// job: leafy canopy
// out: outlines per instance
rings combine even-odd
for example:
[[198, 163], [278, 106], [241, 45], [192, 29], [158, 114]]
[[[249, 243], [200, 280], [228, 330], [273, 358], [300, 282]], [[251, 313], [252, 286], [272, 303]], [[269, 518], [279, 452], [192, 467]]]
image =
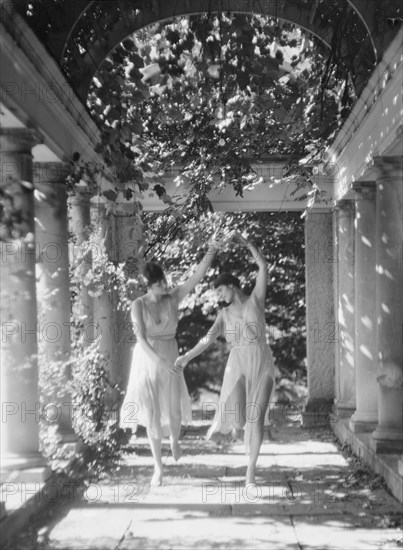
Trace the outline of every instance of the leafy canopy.
[[[190, 212], [198, 216], [212, 208], [207, 195], [213, 187], [232, 185], [241, 197], [244, 185], [257, 179], [252, 166], [253, 162], [276, 158], [287, 159], [290, 177], [297, 177], [300, 185], [311, 185], [311, 172], [306, 166], [321, 163], [326, 149], [349, 110], [353, 94], [346, 80], [340, 80], [336, 68], [324, 78], [325, 57], [319, 43], [295, 26], [264, 16], [222, 14], [185, 17], [140, 30], [125, 40], [111, 52], [94, 78], [88, 98], [88, 107], [102, 128], [102, 143], [99, 148], [108, 164], [130, 200], [138, 184], [142, 190], [150, 189], [150, 184], [177, 218], [186, 217]], [[185, 200], [175, 202], [166, 192], [161, 178], [168, 168], [181, 165], [181, 180], [188, 190]]]

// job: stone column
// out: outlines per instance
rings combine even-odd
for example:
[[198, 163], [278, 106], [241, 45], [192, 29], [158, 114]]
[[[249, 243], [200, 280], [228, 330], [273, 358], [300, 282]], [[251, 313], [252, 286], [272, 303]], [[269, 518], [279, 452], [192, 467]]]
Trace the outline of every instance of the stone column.
[[376, 187], [374, 182], [358, 182], [352, 186], [356, 193], [355, 240], [355, 331], [356, 345], [355, 354], [356, 376], [356, 396], [357, 408], [350, 421], [350, 429], [355, 432], [366, 431], [373, 431], [377, 423], [378, 407], [377, 360], [376, 292], [375, 254], [376, 250], [375, 242], [376, 198]]
[[[2, 417], [1, 428], [2, 468], [16, 469], [31, 468], [44, 465], [44, 460], [39, 451], [39, 432], [40, 410], [38, 386], [37, 341], [37, 310], [35, 268], [35, 254], [34, 199], [32, 179], [32, 147], [41, 141], [35, 130], [22, 128], [18, 129], [0, 129], [0, 162], [2, 191], [9, 200], [10, 212], [4, 212], [6, 220], [9, 213], [11, 233], [2, 236], [1, 251], [1, 269], [2, 291], [1, 310], [2, 318], [1, 371]], [[45, 471], [41, 468], [38, 472], [38, 480]]]
[[[40, 369], [47, 369], [56, 362], [69, 360], [70, 354], [70, 314], [71, 306], [69, 272], [66, 178], [69, 171], [68, 166], [61, 162], [35, 164], [35, 186], [38, 192], [35, 204], [36, 224], [36, 240], [39, 251], [38, 263], [36, 267], [40, 334], [39, 348], [40, 352]], [[71, 371], [60, 372], [60, 385], [54, 392], [43, 397], [46, 409], [46, 418], [50, 424], [56, 425], [63, 442], [73, 441], [77, 439], [72, 429], [71, 400], [67, 392], [62, 393], [65, 382], [71, 378]]]
[[[109, 281], [109, 286], [103, 290], [98, 296], [94, 297], [94, 320], [99, 340], [99, 351], [109, 358], [109, 370], [112, 380], [118, 379], [117, 366], [117, 361], [111, 359], [117, 357], [119, 340], [115, 326], [115, 311], [118, 306], [114, 290]], [[114, 229], [111, 222], [112, 214], [107, 212], [106, 204], [97, 196], [97, 200], [91, 204], [92, 210], [92, 219], [96, 232], [96, 241], [93, 248], [93, 264], [95, 268], [98, 261], [102, 261], [103, 258], [113, 262], [117, 260], [117, 255], [113, 241]]]
[[402, 380], [402, 289], [403, 285], [402, 270], [402, 242], [403, 238], [402, 221], [402, 158], [383, 157], [374, 159], [377, 172], [376, 245], [376, 289], [378, 336], [378, 426], [372, 435], [371, 446], [377, 453], [390, 452], [399, 453], [403, 451], [403, 422], [402, 407], [403, 403]]
[[[83, 253], [83, 243], [89, 239], [91, 222], [90, 205], [91, 194], [86, 186], [82, 186], [76, 185], [73, 195], [69, 196], [68, 201], [69, 223], [69, 227], [73, 235], [74, 242], [70, 250], [71, 256], [71, 261], [75, 263], [79, 259]], [[96, 337], [93, 316], [93, 299], [88, 291], [87, 287], [83, 284], [74, 306], [76, 316], [80, 318], [83, 324], [84, 337], [89, 343], [93, 342]], [[84, 280], [88, 271], [92, 265], [92, 255], [91, 244], [89, 244], [87, 253], [80, 267], [78, 275], [81, 280]]]
[[337, 276], [336, 302], [335, 307], [337, 320], [335, 333], [337, 362], [335, 367], [336, 377], [336, 398], [337, 418], [350, 417], [356, 408], [355, 395], [355, 366], [354, 361], [355, 339], [355, 317], [354, 298], [355, 294], [354, 275], [354, 202], [347, 200], [340, 200], [336, 206], [336, 216], [337, 220], [335, 262]]
[[332, 212], [309, 212], [305, 227], [306, 261], [306, 298], [307, 332], [308, 393], [308, 397], [303, 413], [303, 425], [307, 427], [327, 423], [334, 400], [335, 354], [335, 346], [337, 335], [334, 312], [333, 279], [333, 265], [337, 258], [337, 252], [334, 246], [332, 232]]
[[[141, 220], [135, 209], [135, 204], [126, 202], [117, 202], [114, 212], [115, 238], [114, 241], [117, 255], [116, 259], [119, 263], [123, 263], [130, 257], [136, 257], [142, 242]], [[116, 309], [116, 324], [114, 327], [114, 337], [118, 339], [118, 362], [119, 382], [124, 388], [129, 377], [132, 352], [135, 341], [133, 334], [133, 329], [130, 315], [130, 311], [123, 311]]]

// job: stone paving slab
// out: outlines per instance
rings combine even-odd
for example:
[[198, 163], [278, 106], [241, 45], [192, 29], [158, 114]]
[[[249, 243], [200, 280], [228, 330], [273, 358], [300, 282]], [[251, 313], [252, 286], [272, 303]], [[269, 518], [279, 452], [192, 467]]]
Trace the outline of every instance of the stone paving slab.
[[294, 423], [273, 425], [274, 440], [264, 442], [258, 464], [257, 488], [245, 489], [244, 482], [247, 458], [241, 443], [216, 444], [197, 437], [197, 426], [190, 437], [184, 436], [182, 443], [184, 455], [177, 464], [170, 455], [169, 445], [164, 444], [164, 484], [160, 487], [149, 487], [152, 474], [152, 461], [146, 438], [138, 438], [133, 441], [120, 467], [108, 478], [87, 485], [68, 506], [63, 517], [54, 518], [47, 527], [47, 542], [38, 547], [31, 543], [12, 550], [85, 550], [178, 549], [188, 550], [217, 549], [340, 550], [399, 549], [397, 526], [401, 517], [401, 505], [382, 487], [366, 485], [354, 476], [354, 470], [336, 446], [329, 430], [301, 430]]
[[[368, 525], [363, 526], [363, 517], [342, 518], [332, 516], [321, 516], [319, 523], [317, 516], [297, 517], [293, 517], [293, 522], [297, 539], [300, 546], [305, 550], [375, 550], [395, 550], [401, 546], [397, 542], [401, 536], [401, 532], [397, 529], [385, 529], [375, 528]], [[366, 523], [371, 523], [369, 517]]]
[[[299, 550], [295, 535], [294, 528], [287, 517], [282, 520], [267, 518], [223, 518], [217, 519], [200, 517], [195, 519], [191, 514], [181, 519], [172, 519], [168, 522], [162, 521], [158, 523], [153, 519], [147, 520], [147, 516], [144, 512], [134, 520], [127, 537], [118, 550], [151, 549], [242, 549], [266, 550], [270, 549], [287, 550]], [[154, 529], [150, 530], [149, 521], [153, 523]]]
[[99, 507], [81, 507], [71, 509], [65, 517], [51, 531], [49, 535], [48, 548], [54, 550], [79, 550], [85, 549], [108, 550], [116, 548], [127, 530], [132, 520], [133, 514], [132, 510], [123, 508], [115, 509], [108, 507], [103, 508]]

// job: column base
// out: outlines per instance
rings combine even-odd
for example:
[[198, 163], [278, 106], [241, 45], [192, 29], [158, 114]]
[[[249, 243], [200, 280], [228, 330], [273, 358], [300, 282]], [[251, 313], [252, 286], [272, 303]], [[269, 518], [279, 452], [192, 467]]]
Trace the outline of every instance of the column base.
[[371, 415], [367, 413], [361, 413], [356, 411], [350, 419], [349, 424], [349, 428], [353, 433], [368, 432], [374, 432], [377, 426], [378, 419]]
[[60, 444], [66, 444], [77, 443], [79, 440], [78, 436], [76, 435], [74, 431], [70, 430], [62, 429], [58, 428], [57, 431], [58, 436], [62, 439], [60, 439]]
[[12, 470], [7, 471], [2, 469], [0, 473], [0, 478], [2, 483], [9, 483], [16, 484], [20, 483], [27, 484], [41, 484], [45, 483], [47, 479], [49, 479], [52, 474], [52, 469], [48, 466], [43, 466], [43, 467], [23, 469], [24, 470]]
[[302, 413], [302, 428], [308, 428], [325, 426], [329, 425], [330, 421], [331, 414], [334, 409], [334, 405], [333, 401], [322, 399], [309, 399], [309, 397], [307, 402]]
[[356, 406], [352, 404], [340, 403], [335, 402], [334, 407], [337, 418], [349, 418], [354, 414], [356, 410]]
[[0, 480], [2, 484], [7, 481], [12, 482], [39, 483], [44, 483], [52, 473], [51, 469], [47, 464], [43, 456], [38, 453], [33, 455], [26, 455], [8, 454], [2, 457], [1, 461]]
[[388, 453], [399, 454], [403, 452], [403, 442], [402, 431], [399, 429], [383, 429], [379, 426], [373, 433], [370, 442], [370, 448], [377, 453]]

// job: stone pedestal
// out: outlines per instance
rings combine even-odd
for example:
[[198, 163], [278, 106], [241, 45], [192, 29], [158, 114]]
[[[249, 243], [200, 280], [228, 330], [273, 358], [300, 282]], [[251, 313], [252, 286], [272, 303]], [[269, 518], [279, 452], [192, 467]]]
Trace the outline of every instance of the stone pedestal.
[[336, 204], [336, 221], [337, 225], [335, 246], [337, 251], [337, 259], [335, 263], [337, 282], [335, 295], [336, 301], [335, 307], [336, 311], [335, 342], [336, 360], [335, 370], [336, 374], [336, 414], [338, 418], [351, 416], [356, 408], [355, 387], [356, 386], [354, 357], [355, 349], [355, 328], [354, 324], [355, 314], [354, 300], [355, 300], [354, 261], [354, 217], [355, 211], [353, 201], [342, 200]]
[[306, 221], [305, 232], [306, 256], [306, 302], [307, 324], [308, 397], [303, 413], [303, 426], [320, 425], [329, 421], [329, 414], [332, 409], [334, 400], [335, 354], [335, 348], [337, 333], [334, 315], [333, 277], [333, 266], [337, 256], [332, 236], [332, 212], [310, 212]]
[[64, 391], [65, 384], [71, 377], [71, 373], [56, 363], [68, 360], [70, 356], [70, 294], [68, 240], [66, 178], [68, 174], [68, 167], [62, 163], [37, 163], [35, 167], [35, 186], [38, 192], [35, 204], [35, 210], [37, 222], [36, 231], [36, 240], [39, 253], [36, 267], [40, 334], [39, 348], [40, 352], [40, 367], [43, 371], [43, 375], [50, 376], [49, 368], [57, 368], [59, 387], [55, 388], [53, 393], [42, 396], [48, 424], [56, 425], [63, 442], [71, 442], [77, 439], [72, 429], [72, 407], [70, 395]]
[[377, 337], [376, 314], [376, 275], [375, 268], [376, 256], [375, 235], [376, 203], [376, 185], [371, 182], [358, 182], [353, 186], [357, 196], [356, 201], [355, 232], [355, 331], [356, 344], [355, 353], [356, 377], [356, 396], [357, 408], [350, 421], [350, 429], [355, 432], [366, 431], [373, 431], [376, 425], [378, 416], [378, 385], [376, 380], [377, 372]]
[[402, 271], [402, 242], [403, 238], [402, 223], [402, 158], [385, 157], [374, 159], [377, 172], [376, 262], [376, 286], [378, 342], [378, 425], [372, 435], [371, 446], [377, 452], [403, 452], [403, 419], [402, 364], [403, 360], [402, 347], [402, 290], [403, 286]]
[[45, 462], [39, 451], [39, 423], [42, 412], [40, 408], [38, 386], [37, 342], [38, 338], [35, 268], [36, 252], [35, 248], [34, 197], [32, 181], [32, 147], [41, 140], [35, 130], [25, 129], [0, 129], [0, 181], [2, 190], [9, 199], [13, 216], [7, 241], [1, 243], [1, 281], [2, 285], [1, 308], [2, 332], [1, 355], [1, 395], [2, 405], [1, 434], [2, 468], [9, 470], [43, 466]]

